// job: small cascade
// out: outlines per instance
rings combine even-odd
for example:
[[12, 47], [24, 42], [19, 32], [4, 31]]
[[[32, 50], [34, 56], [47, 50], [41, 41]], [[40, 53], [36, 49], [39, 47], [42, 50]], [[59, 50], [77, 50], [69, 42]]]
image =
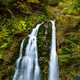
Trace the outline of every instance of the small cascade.
[[[21, 45], [20, 49], [20, 53], [19, 57], [16, 62], [16, 66], [15, 73], [13, 77], [13, 80], [41, 80], [40, 77], [40, 67], [38, 61], [38, 53], [37, 49], [38, 51], [37, 46], [37, 35], [39, 28], [43, 23], [39, 23], [41, 24], [36, 24], [38, 25], [34, 28], [29, 36], [28, 44], [27, 45], [25, 51], [24, 56], [22, 55], [23, 49], [23, 44], [26, 44], [24, 43], [25, 39], [23, 39]], [[52, 36], [51, 49], [50, 56], [49, 69], [49, 73], [48, 80], [59, 80], [59, 76], [58, 61], [56, 51], [56, 32], [55, 25], [55, 21], [51, 21], [53, 20], [49, 21], [52, 23]]]

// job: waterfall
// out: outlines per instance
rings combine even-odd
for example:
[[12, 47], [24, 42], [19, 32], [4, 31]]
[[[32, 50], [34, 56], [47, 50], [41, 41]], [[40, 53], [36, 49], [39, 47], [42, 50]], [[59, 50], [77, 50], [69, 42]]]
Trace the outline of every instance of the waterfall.
[[[23, 39], [21, 45], [20, 49], [20, 53], [19, 57], [16, 62], [16, 66], [15, 73], [13, 77], [13, 80], [40, 80], [40, 69], [38, 61], [38, 54], [37, 49], [38, 51], [37, 46], [37, 35], [39, 27], [44, 23], [39, 23], [41, 24], [37, 24], [35, 28], [34, 27], [30, 35], [29, 34], [29, 38], [28, 43], [26, 47], [24, 57], [22, 54], [23, 50], [23, 46], [25, 43], [24, 44], [25, 39]], [[52, 27], [52, 35], [51, 50], [50, 55], [49, 70], [49, 76], [48, 80], [59, 80], [59, 76], [58, 65], [58, 61], [56, 51], [56, 35], [55, 31], [56, 33], [55, 26], [55, 21], [52, 21], [51, 19]]]
[[37, 24], [36, 29], [35, 27], [29, 36], [28, 44], [27, 44], [25, 52], [25, 54], [23, 57], [22, 54], [24, 40], [22, 41], [20, 51], [20, 55], [17, 61], [16, 62], [16, 68], [15, 73], [13, 79], [14, 80], [40, 80], [40, 70], [38, 61], [37, 46], [37, 40], [36, 36], [37, 38], [37, 33], [39, 28], [42, 23], [41, 24]]
[[55, 23], [55, 19], [53, 22], [52, 20], [50, 21], [52, 24], [52, 35], [51, 48], [50, 56], [49, 69], [49, 80], [59, 80], [59, 75], [58, 62], [56, 51], [56, 32]]

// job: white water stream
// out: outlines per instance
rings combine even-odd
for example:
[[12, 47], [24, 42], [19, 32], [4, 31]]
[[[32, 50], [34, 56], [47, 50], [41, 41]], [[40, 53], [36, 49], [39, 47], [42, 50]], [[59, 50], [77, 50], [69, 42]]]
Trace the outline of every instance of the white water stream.
[[49, 69], [49, 79], [47, 80], [59, 80], [59, 71], [58, 60], [56, 50], [56, 32], [55, 23], [55, 19], [53, 22], [51, 19], [52, 27], [52, 35], [51, 48], [50, 56]]

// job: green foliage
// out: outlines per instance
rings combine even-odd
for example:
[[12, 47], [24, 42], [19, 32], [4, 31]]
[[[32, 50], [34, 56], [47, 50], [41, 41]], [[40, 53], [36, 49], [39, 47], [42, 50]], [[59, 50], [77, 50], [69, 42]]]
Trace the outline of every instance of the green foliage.
[[62, 50], [61, 53], [66, 55], [68, 54], [71, 54], [71, 49], [70, 49], [66, 47], [67, 48], [64, 47], [60, 49]]
[[8, 6], [16, 1], [17, 0], [0, 0], [0, 5], [4, 6]]
[[80, 0], [66, 0], [68, 1], [64, 0], [63, 1], [59, 3], [59, 6], [62, 10], [63, 8], [63, 13], [68, 14], [79, 14], [80, 10]]
[[78, 11], [80, 11], [80, 0], [73, 0], [73, 8], [77, 10]]
[[[76, 46], [78, 46], [79, 45], [79, 40], [78, 37], [75, 34], [71, 34], [64, 39], [64, 42], [62, 46], [61, 51], [62, 54], [74, 54], [76, 51], [75, 50], [77, 49], [78, 52], [78, 48]], [[76, 48], [76, 49], [75, 48]], [[79, 54], [79, 53], [78, 54]]]

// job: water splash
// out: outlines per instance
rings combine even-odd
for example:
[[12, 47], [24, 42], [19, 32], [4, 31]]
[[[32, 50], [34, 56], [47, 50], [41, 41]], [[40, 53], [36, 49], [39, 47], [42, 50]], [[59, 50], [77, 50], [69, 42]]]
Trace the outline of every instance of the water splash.
[[53, 22], [52, 20], [50, 21], [52, 24], [52, 36], [51, 49], [50, 57], [49, 68], [49, 80], [59, 80], [59, 74], [58, 61], [56, 51], [56, 32], [55, 23], [55, 19]]

